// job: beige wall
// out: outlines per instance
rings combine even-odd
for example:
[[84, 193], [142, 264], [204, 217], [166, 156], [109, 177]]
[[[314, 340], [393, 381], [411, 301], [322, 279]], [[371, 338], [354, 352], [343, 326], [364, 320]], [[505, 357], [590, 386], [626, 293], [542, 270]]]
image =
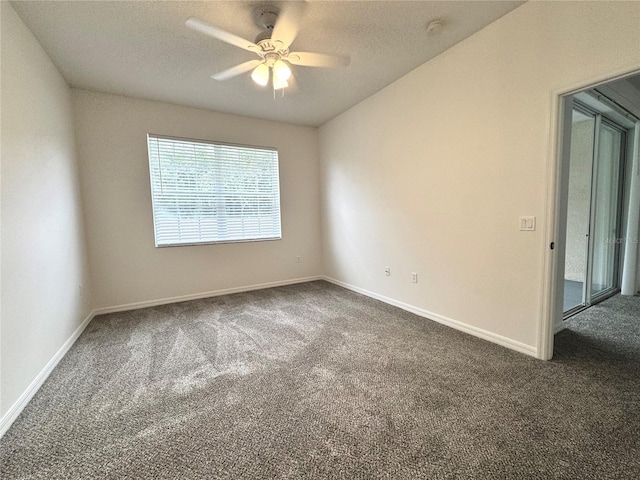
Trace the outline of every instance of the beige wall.
[[[529, 2], [324, 125], [320, 130], [324, 262], [326, 274], [340, 281], [450, 319], [499, 339], [504, 337], [515, 346], [526, 346], [535, 354], [541, 317], [543, 275], [546, 246], [547, 169], [551, 151], [552, 92], [589, 81], [615, 70], [640, 67], [640, 2]], [[518, 232], [519, 215], [536, 215], [538, 228], [535, 232]], [[419, 272], [419, 283], [411, 284], [411, 271]], [[383, 267], [390, 266], [393, 274], [385, 278]]]
[[[74, 114], [81, 170], [83, 201], [87, 215], [87, 234], [90, 247], [91, 272], [97, 286], [93, 307], [102, 308], [272, 282], [278, 282], [319, 275], [321, 271], [317, 129], [266, 121], [161, 103], [73, 89]], [[283, 240], [278, 241], [163, 248], [155, 248], [146, 141], [147, 133], [252, 145], [277, 147], [279, 151]], [[295, 263], [299, 254], [301, 262]]]
[[90, 311], [90, 290], [74, 142], [70, 90], [64, 80], [8, 2], [1, 2], [1, 116], [1, 187], [2, 191], [1, 258], [1, 397], [0, 416], [4, 416], [79, 326]]

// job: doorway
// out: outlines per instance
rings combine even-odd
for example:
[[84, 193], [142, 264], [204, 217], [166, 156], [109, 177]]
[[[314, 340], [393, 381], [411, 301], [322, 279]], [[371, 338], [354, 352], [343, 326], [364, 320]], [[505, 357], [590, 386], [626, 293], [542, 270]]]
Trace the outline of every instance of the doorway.
[[618, 292], [620, 287], [620, 242], [623, 225], [622, 219], [625, 163], [627, 142], [627, 129], [606, 113], [607, 107], [588, 92], [574, 96], [573, 101], [571, 124], [564, 277], [563, 318], [567, 318], [601, 301]]
[[[590, 85], [577, 85], [571, 89], [559, 90], [553, 93], [554, 129], [557, 133], [552, 139], [552, 159], [548, 173], [551, 188], [547, 206], [550, 223], [546, 238], [548, 247], [545, 264], [543, 307], [544, 312], [539, 331], [538, 358], [552, 359], [555, 334], [566, 328], [571, 321], [581, 315], [591, 313], [590, 305], [620, 290], [620, 299], [640, 295], [640, 69], [634, 72], [619, 72], [619, 76], [608, 80], [600, 78]], [[572, 240], [582, 248], [582, 256], [570, 254], [576, 259], [573, 279], [565, 277], [566, 253], [571, 243], [568, 239], [568, 205], [571, 149], [574, 122], [593, 122], [593, 130], [584, 126], [584, 131], [593, 131], [593, 139], [591, 153], [595, 153], [597, 113], [602, 118], [611, 119], [615, 132], [622, 125], [627, 141], [624, 147], [626, 154], [624, 169], [616, 174], [621, 177], [623, 201], [619, 213], [622, 217], [622, 236], [618, 238], [606, 237], [598, 243], [593, 240], [595, 222], [587, 227], [580, 238], [574, 234]], [[582, 205], [582, 216], [590, 221], [598, 211], [592, 208], [592, 190], [601, 188], [589, 178], [589, 211], [586, 215], [586, 200]], [[565, 280], [574, 281], [574, 297], [564, 305]], [[578, 109], [581, 115], [574, 115], [574, 100], [587, 106], [587, 112]], [[574, 308], [574, 312], [585, 312], [570, 319], [564, 313]], [[602, 144], [612, 146], [614, 135]], [[591, 158], [591, 178], [595, 166]], [[602, 281], [608, 276], [615, 283]], [[585, 292], [585, 288], [592, 288], [591, 292]], [[612, 220], [616, 215], [608, 215]], [[588, 260], [592, 256], [598, 260]], [[589, 162], [588, 148], [586, 157]], [[601, 222], [603, 229], [606, 222]]]

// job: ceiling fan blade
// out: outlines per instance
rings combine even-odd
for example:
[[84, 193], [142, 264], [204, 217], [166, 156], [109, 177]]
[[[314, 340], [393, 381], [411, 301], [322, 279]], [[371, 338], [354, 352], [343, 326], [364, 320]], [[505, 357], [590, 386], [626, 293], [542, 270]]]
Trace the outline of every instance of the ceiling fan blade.
[[191, 17], [185, 23], [187, 26], [197, 31], [243, 49], [257, 53], [261, 50], [256, 44], [248, 40], [226, 31], [207, 22]]
[[281, 43], [283, 49], [289, 47], [296, 37], [298, 33], [300, 20], [304, 12], [305, 3], [301, 1], [297, 2], [286, 2], [279, 12], [278, 17], [271, 36], [272, 41]]
[[286, 59], [289, 62], [294, 65], [313, 67], [336, 67], [347, 66], [350, 62], [350, 58], [346, 56], [308, 52], [290, 52]]
[[217, 73], [211, 76], [216, 80], [223, 81], [228, 79], [239, 75], [249, 71], [253, 69], [259, 65], [264, 62], [261, 60], [251, 60], [235, 66], [221, 72]]

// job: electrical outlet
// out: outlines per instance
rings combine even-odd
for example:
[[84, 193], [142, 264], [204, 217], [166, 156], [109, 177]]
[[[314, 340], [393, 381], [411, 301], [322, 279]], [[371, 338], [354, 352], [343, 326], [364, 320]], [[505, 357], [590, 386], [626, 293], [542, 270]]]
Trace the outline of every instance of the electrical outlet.
[[301, 263], [301, 258], [300, 256], [296, 256], [296, 263]]
[[390, 276], [391, 272], [390, 274], [390, 267], [385, 267], [384, 271], [386, 276]]
[[412, 272], [412, 283], [418, 283], [418, 274], [416, 272]]

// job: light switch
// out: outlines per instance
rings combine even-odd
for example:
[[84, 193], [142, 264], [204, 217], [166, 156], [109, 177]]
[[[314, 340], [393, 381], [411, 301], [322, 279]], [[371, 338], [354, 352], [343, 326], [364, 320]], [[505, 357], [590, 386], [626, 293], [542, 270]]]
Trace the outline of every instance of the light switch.
[[519, 220], [520, 230], [521, 231], [535, 231], [536, 217], [534, 216], [521, 216]]

